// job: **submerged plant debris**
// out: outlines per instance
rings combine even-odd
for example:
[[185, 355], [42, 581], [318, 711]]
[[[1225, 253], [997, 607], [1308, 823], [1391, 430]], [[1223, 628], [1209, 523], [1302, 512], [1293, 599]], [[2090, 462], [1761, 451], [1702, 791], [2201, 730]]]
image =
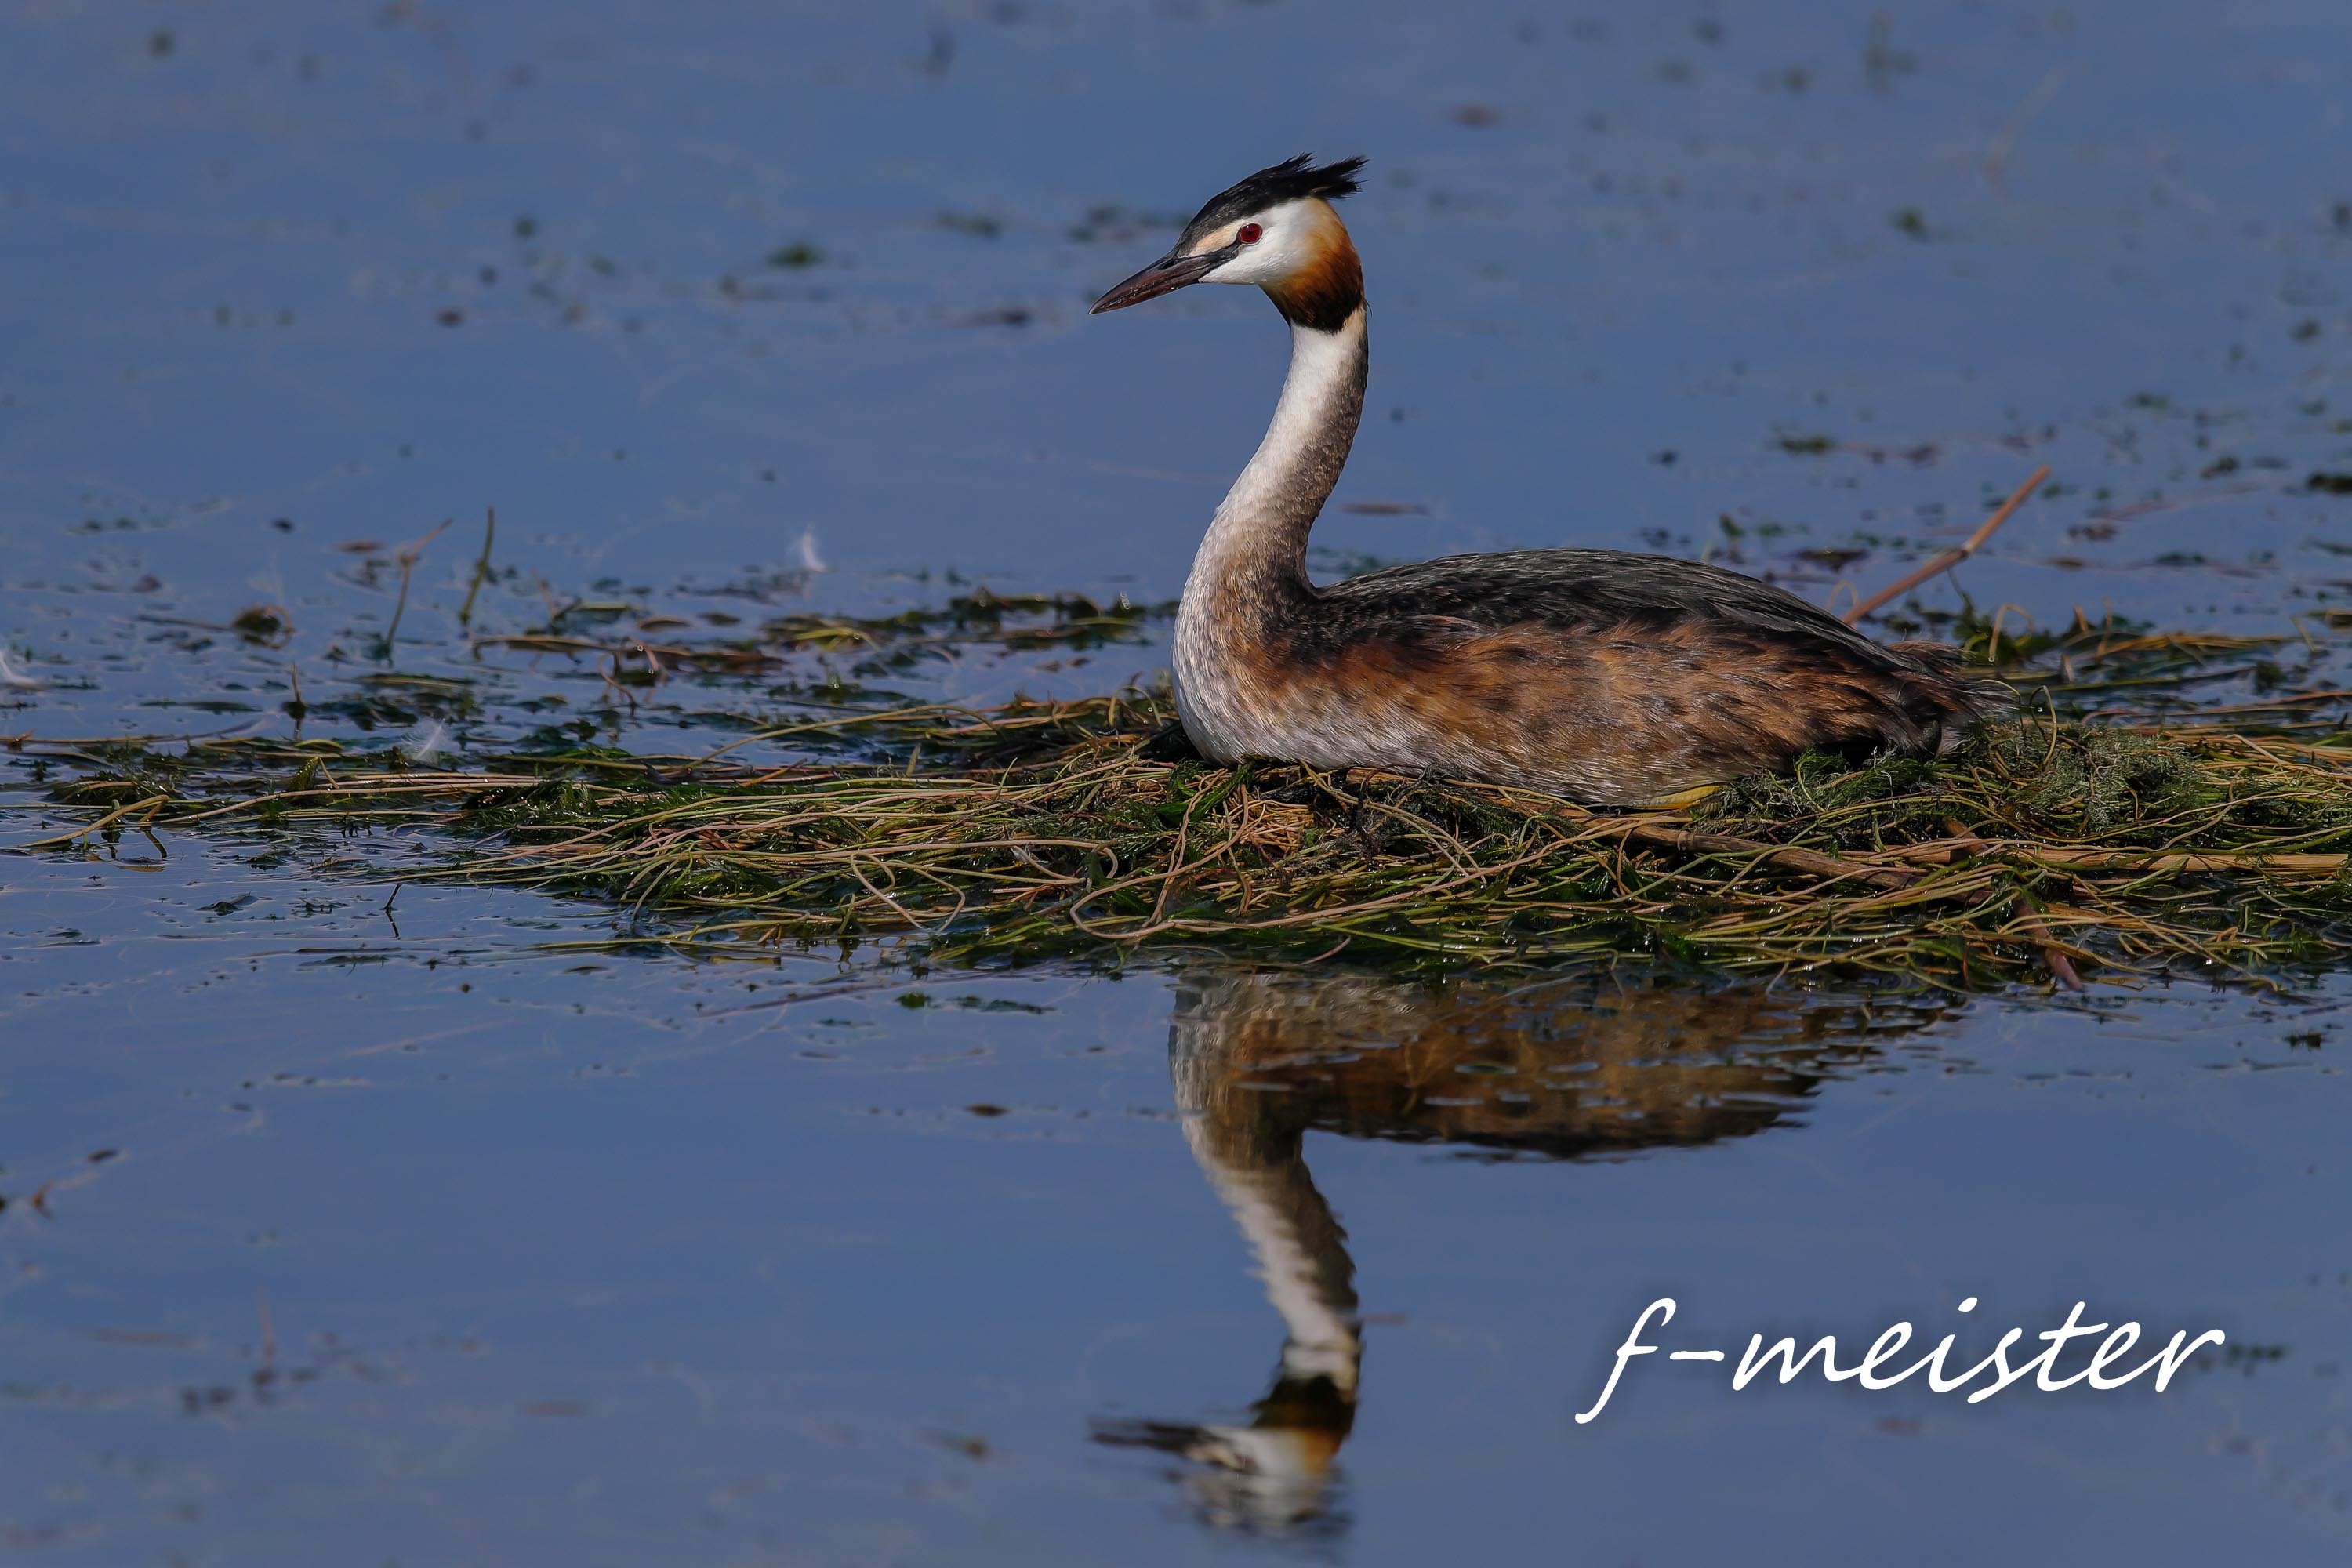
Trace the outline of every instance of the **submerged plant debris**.
[[[426, 828], [429, 852], [404, 879], [459, 878], [613, 900], [633, 919], [627, 940], [714, 952], [880, 941], [943, 963], [1116, 955], [1162, 943], [1435, 968], [1634, 959], [1747, 972], [1883, 973], [1956, 988], [2183, 972], [2246, 978], [2352, 956], [2352, 738], [2341, 733], [2343, 698], [2272, 663], [2291, 639], [2160, 635], [2108, 622], [2022, 638], [1968, 619], [1946, 628], [1979, 655], [1998, 654], [2021, 693], [2021, 710], [1937, 760], [1805, 758], [1790, 774], [1744, 780], [1693, 811], [1614, 813], [1496, 787], [1255, 764], [1227, 770], [1182, 757], [1165, 691], [985, 708], [800, 692], [794, 715], [730, 745], [665, 756], [593, 743], [593, 726], [541, 726], [488, 748], [467, 738], [472, 696], [425, 681], [376, 677], [357, 700], [387, 702], [386, 722], [437, 713], [432, 742], [298, 734], [179, 742], [5, 742], [54, 767], [45, 808], [70, 822], [20, 848], [87, 856], [129, 835], [231, 830], [299, 838]], [[863, 649], [869, 671], [966, 639], [1066, 645], [1134, 630], [1142, 613], [983, 599], [879, 623], [794, 621], [775, 637]], [[626, 670], [764, 670], [775, 661], [753, 640], [688, 646], [604, 637], [576, 613], [569, 628], [479, 641], [605, 661], [607, 688], [628, 700]], [[2249, 699], [2190, 710], [2183, 694], [2225, 676]]]

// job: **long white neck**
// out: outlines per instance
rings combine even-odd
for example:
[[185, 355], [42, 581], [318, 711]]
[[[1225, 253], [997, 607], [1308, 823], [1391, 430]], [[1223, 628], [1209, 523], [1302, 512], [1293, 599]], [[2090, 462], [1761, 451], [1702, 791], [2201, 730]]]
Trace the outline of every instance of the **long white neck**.
[[1194, 561], [1184, 592], [1180, 619], [1202, 614], [1235, 595], [1255, 597], [1292, 587], [1306, 591], [1305, 553], [1308, 533], [1343, 469], [1360, 422], [1368, 373], [1367, 310], [1360, 304], [1334, 331], [1294, 324], [1292, 355], [1281, 395], [1262, 443], [1217, 510]]

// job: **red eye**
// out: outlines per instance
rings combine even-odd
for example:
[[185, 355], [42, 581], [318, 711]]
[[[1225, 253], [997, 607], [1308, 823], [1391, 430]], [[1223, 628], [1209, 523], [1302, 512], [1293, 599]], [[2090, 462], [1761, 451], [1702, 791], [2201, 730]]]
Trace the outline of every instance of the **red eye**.
[[1263, 230], [1259, 224], [1248, 223], [1240, 226], [1236, 233], [1236, 242], [1243, 244], [1255, 244], [1262, 237]]

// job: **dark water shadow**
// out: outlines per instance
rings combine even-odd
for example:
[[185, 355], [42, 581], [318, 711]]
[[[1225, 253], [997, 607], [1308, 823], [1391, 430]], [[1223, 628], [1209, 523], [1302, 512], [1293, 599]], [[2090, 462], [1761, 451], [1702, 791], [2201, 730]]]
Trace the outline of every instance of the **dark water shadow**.
[[1349, 1522], [1338, 1458], [1352, 1429], [1360, 1391], [1364, 1329], [1347, 1233], [1314, 1179], [1305, 1153], [1308, 1131], [1419, 1144], [1465, 1158], [1586, 1161], [1699, 1147], [1792, 1125], [1822, 1083], [1879, 1058], [1890, 1040], [1927, 1029], [1950, 1009], [1923, 997], [1810, 994], [1759, 984], [1702, 988], [1631, 984], [1588, 976], [1508, 986], [1466, 982], [1412, 986], [1366, 975], [1202, 969], [1179, 984], [1169, 1043], [1174, 1097], [1192, 1153], [1244, 1237], [1285, 1335], [1272, 1384], [1241, 1417], [1096, 1420], [1094, 1442], [1160, 1451], [1189, 1462], [1172, 1475], [1193, 1515], [1210, 1528], [1306, 1539], [1345, 1532]]

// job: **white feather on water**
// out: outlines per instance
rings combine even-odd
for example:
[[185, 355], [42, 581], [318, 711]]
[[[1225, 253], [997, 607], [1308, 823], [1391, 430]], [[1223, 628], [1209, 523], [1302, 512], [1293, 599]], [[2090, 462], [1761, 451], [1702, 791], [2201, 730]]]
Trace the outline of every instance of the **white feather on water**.
[[446, 726], [439, 721], [428, 721], [411, 729], [396, 742], [396, 749], [412, 762], [420, 763], [429, 762], [446, 752], [447, 738]]
[[19, 672], [10, 662], [5, 650], [0, 650], [0, 686], [12, 689], [26, 691], [46, 689], [50, 683], [44, 679]]

